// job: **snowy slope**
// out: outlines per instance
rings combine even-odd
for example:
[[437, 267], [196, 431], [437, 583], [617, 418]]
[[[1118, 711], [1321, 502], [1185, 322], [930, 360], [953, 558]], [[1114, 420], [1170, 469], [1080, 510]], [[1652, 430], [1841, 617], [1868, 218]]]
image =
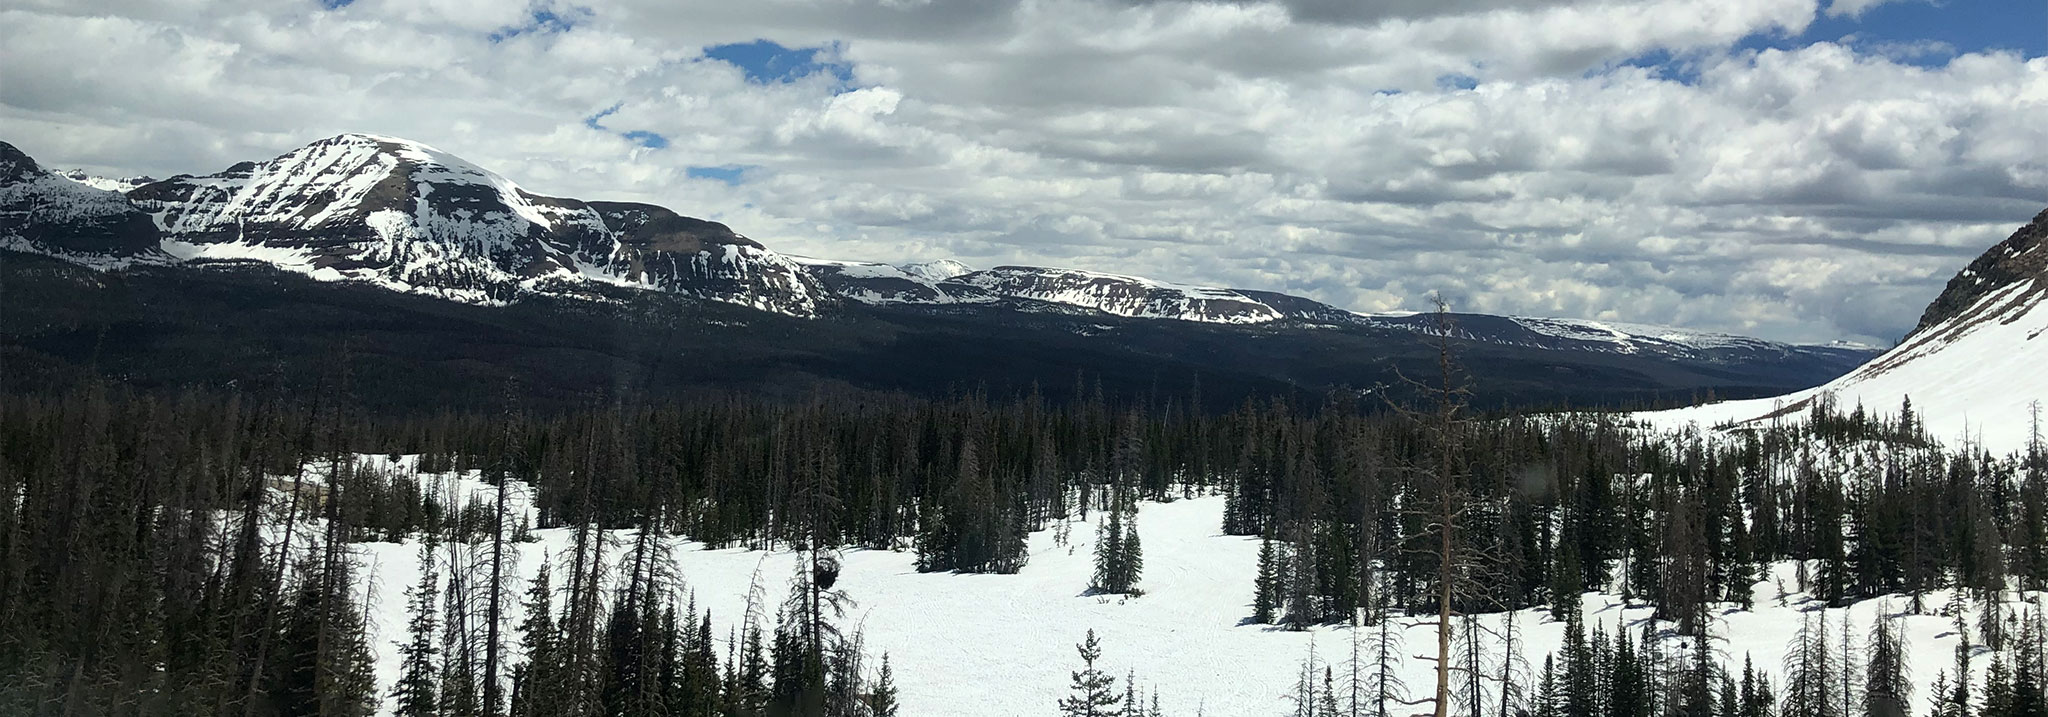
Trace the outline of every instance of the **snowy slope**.
[[996, 297], [977, 288], [948, 281], [972, 270], [960, 263], [948, 260], [899, 265], [793, 257], [798, 263], [837, 297], [870, 305], [911, 304], [942, 305], [993, 301]]
[[124, 194], [136, 188], [158, 181], [154, 178], [146, 176], [126, 177], [108, 177], [91, 174], [83, 170], [74, 169], [57, 172], [58, 176], [96, 189]]
[[[1137, 523], [1146, 550], [1142, 598], [1083, 597], [1090, 576], [1092, 524], [1072, 523], [1070, 545], [1058, 545], [1051, 530], [1030, 536], [1031, 561], [1016, 575], [917, 574], [910, 553], [859, 550], [848, 554], [840, 584], [856, 602], [847, 621], [864, 629], [869, 649], [890, 654], [905, 715], [1036, 716], [1050, 713], [1078, 663], [1073, 647], [1091, 627], [1102, 639], [1105, 669], [1118, 677], [1135, 670], [1141, 685], [1158, 688], [1168, 713], [1228, 716], [1288, 714], [1288, 689], [1311, 648], [1340, 674], [1354, 633], [1341, 625], [1299, 633], [1240, 623], [1247, 615], [1258, 546], [1256, 539], [1220, 535], [1221, 497], [1143, 505]], [[680, 574], [700, 605], [712, 611], [720, 641], [745, 609], [745, 594], [757, 580], [771, 603], [780, 599], [796, 561], [793, 553], [704, 548], [679, 541], [673, 552]], [[1793, 590], [1792, 565], [1780, 563], [1755, 589], [1755, 610], [1722, 612], [1715, 626], [1716, 654], [1738, 672], [1745, 654], [1777, 683], [1786, 643], [1810, 603]], [[371, 543], [358, 546], [360, 579], [371, 581], [379, 686], [386, 695], [397, 676], [396, 642], [403, 637], [403, 589], [418, 577], [417, 544]], [[1924, 714], [1934, 672], [1949, 665], [1957, 638], [1947, 617], [1913, 614], [1902, 618], [1909, 646], [1916, 712]], [[1604, 593], [1587, 593], [1584, 619], [1613, 633], [1622, 624], [1640, 632], [1651, 611]], [[1527, 645], [1521, 656], [1533, 670], [1562, 640], [1562, 627], [1539, 608], [1514, 614]], [[537, 530], [539, 542], [521, 545], [516, 574], [532, 576], [544, 554], [563, 555], [571, 537], [567, 530]], [[1859, 638], [1876, 614], [1903, 612], [1904, 601], [1894, 597], [1827, 611], [1831, 627], [1848, 615]], [[425, 483], [449, 494], [491, 499], [493, 489], [470, 476], [422, 476]], [[1407, 656], [1428, 652], [1434, 633], [1418, 620], [1403, 620]], [[1415, 696], [1431, 685], [1431, 664], [1410, 657], [1399, 670]], [[371, 458], [389, 469], [410, 470], [413, 457], [394, 462]], [[1667, 655], [1686, 651], [1682, 640], [1667, 639]], [[512, 502], [526, 512], [523, 488], [515, 484]], [[1945, 604], [1945, 592], [1928, 595], [1928, 605]], [[1482, 620], [1497, 629], [1505, 616], [1489, 615]], [[506, 623], [516, 625], [520, 618], [516, 604]], [[1975, 661], [1979, 675], [1989, 660], [1981, 654]]]
[[603, 284], [676, 292], [799, 316], [815, 314], [820, 293], [814, 280], [793, 263], [720, 224], [687, 218], [653, 205], [579, 201], [531, 194], [502, 176], [427, 145], [391, 137], [346, 134], [313, 143], [268, 161], [245, 163], [205, 177], [181, 176], [143, 186], [129, 194], [166, 233], [166, 249], [186, 260], [257, 260], [324, 280], [354, 280], [471, 303], [506, 303], [529, 291], [575, 293], [588, 284]]
[[955, 277], [950, 281], [972, 286], [1000, 296], [1035, 300], [1095, 310], [1117, 316], [1233, 324], [1256, 324], [1282, 319], [1285, 313], [1233, 290], [1168, 283], [1143, 278], [1069, 269], [1005, 266]]
[[1999, 453], [2023, 450], [2032, 439], [2034, 406], [2048, 403], [2048, 375], [2041, 371], [2048, 362], [2048, 307], [2043, 306], [2048, 255], [2048, 211], [1961, 272], [1930, 307], [1920, 326], [1896, 347], [1827, 385], [1776, 398], [1727, 402], [1638, 415], [1652, 425], [1669, 428], [1692, 424], [1707, 427], [1752, 424], [1774, 419], [1798, 420], [1815, 402], [1830, 401], [1844, 413], [1860, 405], [1873, 412], [1895, 416], [1909, 397], [1916, 414], [1933, 437], [1955, 447], [1970, 442]]
[[114, 266], [139, 258], [153, 260], [162, 257], [157, 250], [158, 234], [146, 215], [121, 194], [87, 186], [41, 168], [34, 160], [7, 143], [0, 142], [0, 247], [62, 256], [95, 266]]

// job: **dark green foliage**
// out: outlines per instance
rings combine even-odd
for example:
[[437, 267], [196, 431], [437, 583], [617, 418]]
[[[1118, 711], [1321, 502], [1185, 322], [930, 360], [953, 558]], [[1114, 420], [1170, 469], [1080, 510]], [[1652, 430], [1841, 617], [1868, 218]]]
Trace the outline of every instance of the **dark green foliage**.
[[393, 693], [397, 717], [431, 717], [439, 714], [438, 707], [437, 621], [438, 576], [433, 565], [433, 544], [427, 541], [421, 548], [419, 581], [406, 589], [407, 607], [407, 641], [400, 644], [400, 677]]
[[1082, 642], [1076, 647], [1083, 664], [1082, 669], [1071, 673], [1070, 694], [1059, 701], [1058, 707], [1064, 717], [1117, 717], [1123, 713], [1119, 705], [1123, 698], [1115, 692], [1115, 678], [1095, 665], [1102, 655], [1099, 641], [1091, 628]]

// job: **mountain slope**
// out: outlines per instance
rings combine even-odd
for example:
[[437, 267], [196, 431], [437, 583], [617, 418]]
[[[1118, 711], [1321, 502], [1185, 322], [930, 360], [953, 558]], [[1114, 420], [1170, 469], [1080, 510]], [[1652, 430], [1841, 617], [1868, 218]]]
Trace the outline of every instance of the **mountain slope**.
[[503, 304], [531, 291], [591, 295], [610, 285], [675, 292], [794, 315], [815, 314], [819, 293], [817, 283], [794, 264], [720, 224], [686, 217], [653, 205], [585, 201], [533, 195], [496, 173], [425, 145], [396, 138], [349, 134], [318, 141], [268, 161], [244, 163], [204, 177], [180, 176], [139, 187], [128, 195], [165, 231], [167, 250], [187, 260], [257, 260], [324, 280], [360, 280], [399, 290], [473, 303]]
[[90, 187], [44, 170], [31, 158], [6, 142], [0, 142], [0, 246], [42, 253], [58, 254], [84, 261], [100, 263], [158, 254], [159, 232], [149, 218], [118, 193]]
[[1930, 435], [1953, 446], [1969, 440], [1995, 452], [2022, 451], [2032, 439], [2034, 407], [2048, 401], [2048, 380], [2040, 371], [2048, 362], [2048, 301], [2048, 210], [1962, 270], [1924, 312], [1919, 325], [1894, 348], [1823, 386], [1775, 398], [1728, 402], [1641, 415], [1655, 425], [1742, 425], [1782, 418], [1795, 420], [1818, 403], [1829, 402], [1845, 413], [1859, 406], [1885, 414], [1898, 414], [1908, 400]]
[[[916, 392], [1066, 390], [1084, 375], [1123, 395], [1200, 393], [1226, 407], [1247, 395], [1387, 390], [1432, 357], [1433, 316], [1360, 313], [1277, 292], [1182, 285], [1133, 276], [1046, 267], [1002, 266], [981, 271], [947, 260], [897, 265], [784, 256], [726, 226], [650, 205], [542, 196], [456, 156], [408, 140], [348, 133], [207, 176], [176, 176], [117, 194], [88, 187], [95, 178], [52, 175], [10, 147], [4, 188], [16, 209], [0, 218], [9, 247], [105, 269], [147, 254], [150, 265], [117, 274], [68, 273], [43, 262], [6, 262], [14, 386], [95, 371], [152, 386], [212, 383], [346, 353], [378, 365], [380, 400], [400, 404], [474, 401], [511, 377], [550, 399], [574, 403], [581, 391], [616, 392], [630, 375], [654, 396], [733, 388], [778, 392], [831, 386]], [[1669, 400], [1696, 394], [1754, 396], [1807, 387], [1836, 376], [1869, 356], [1859, 348], [1795, 346], [1725, 335], [1575, 320], [1458, 315], [1454, 338], [1470, 364], [1485, 367], [1475, 391], [1487, 403], [1606, 404]]]

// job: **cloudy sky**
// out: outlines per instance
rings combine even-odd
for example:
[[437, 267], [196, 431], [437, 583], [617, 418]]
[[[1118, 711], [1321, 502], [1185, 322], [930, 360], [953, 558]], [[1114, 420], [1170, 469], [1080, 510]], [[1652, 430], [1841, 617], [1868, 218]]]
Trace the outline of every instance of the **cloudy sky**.
[[1012, 263], [1070, 266], [1187, 282], [1287, 291], [1358, 310], [1417, 308], [1439, 290], [1463, 310], [1661, 323], [1795, 340], [1895, 341], [1956, 270], [2048, 205], [2048, 8], [2039, 0], [1312, 0], [1209, 2], [1151, 0], [9, 0], [0, 6], [0, 135], [48, 165], [116, 174], [208, 173], [348, 130], [411, 137], [491, 167], [540, 194], [649, 201], [724, 222], [776, 249], [818, 257], [891, 261], [955, 258], [978, 267]]

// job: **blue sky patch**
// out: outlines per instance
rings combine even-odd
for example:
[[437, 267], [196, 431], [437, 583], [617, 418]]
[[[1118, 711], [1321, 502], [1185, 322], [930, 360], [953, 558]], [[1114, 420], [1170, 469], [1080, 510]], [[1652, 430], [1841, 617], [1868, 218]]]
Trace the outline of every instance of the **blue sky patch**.
[[636, 143], [643, 147], [653, 149], [661, 149], [667, 147], [670, 141], [664, 136], [650, 131], [638, 130], [632, 130], [620, 133], [620, 136]]
[[518, 36], [530, 34], [553, 34], [566, 32], [574, 28], [577, 24], [593, 15], [593, 11], [585, 7], [570, 7], [560, 11], [548, 6], [535, 6], [529, 11], [527, 20], [523, 25], [504, 27], [490, 35], [491, 42], [498, 43]]
[[721, 166], [691, 166], [686, 169], [686, 176], [695, 179], [709, 179], [718, 181], [735, 187], [744, 181], [744, 173], [756, 167], [741, 165], [723, 165]]
[[820, 61], [820, 54], [830, 50], [828, 56], [837, 54], [837, 45], [793, 49], [765, 39], [759, 39], [751, 42], [716, 45], [705, 48], [704, 56], [709, 59], [728, 63], [742, 70], [748, 81], [760, 84], [787, 83], [822, 73], [834, 78], [842, 88], [850, 87], [852, 80], [852, 65], [842, 62]]
[[605, 130], [602, 121], [607, 117], [614, 114], [622, 108], [623, 104], [622, 102], [613, 105], [605, 109], [584, 118], [582, 124], [592, 129]]
[[1478, 79], [1469, 75], [1453, 73], [1439, 76], [1436, 80], [1436, 85], [1439, 90], [1471, 90], [1476, 88], [1479, 83]]
[[[1873, 7], [1855, 17], [1826, 15], [1825, 6], [1802, 33], [1757, 33], [1741, 39], [1732, 50], [1737, 53], [1774, 49], [1792, 51], [1822, 42], [1844, 43], [1861, 54], [1879, 56], [1895, 63], [1939, 68], [1960, 54], [1991, 51], [2015, 51], [2028, 58], [2048, 55], [2048, 7], [2034, 0], [1915, 0], [1900, 0]], [[1693, 85], [1699, 81], [1698, 55], [1659, 49], [1625, 60], [1620, 65], [1646, 68], [1662, 79]], [[1596, 69], [1585, 74], [1590, 77], [1604, 72]]]
[[583, 118], [582, 123], [591, 129], [613, 133], [642, 147], [653, 149], [663, 149], [669, 145], [669, 140], [663, 135], [651, 131], [637, 130], [617, 131], [605, 126], [604, 120], [618, 112], [624, 106], [622, 101]]
[[[2036, 0], [1946, 0], [1938, 3], [1925, 0], [1905, 0], [1872, 7], [1857, 17], [1831, 17], [1822, 12], [1803, 34], [1792, 38], [1764, 39], [1767, 46], [1783, 48], [1796, 47], [1822, 41], [1837, 42], [1854, 35], [1852, 43], [1862, 49], [1944, 44], [1958, 54], [2007, 49], [2034, 58], [2048, 53], [2048, 6]], [[1938, 53], [1923, 56], [1925, 64], [1944, 65], [1952, 54]]]
[[355, 0], [317, 0], [322, 7], [327, 10], [337, 10], [352, 4]]

